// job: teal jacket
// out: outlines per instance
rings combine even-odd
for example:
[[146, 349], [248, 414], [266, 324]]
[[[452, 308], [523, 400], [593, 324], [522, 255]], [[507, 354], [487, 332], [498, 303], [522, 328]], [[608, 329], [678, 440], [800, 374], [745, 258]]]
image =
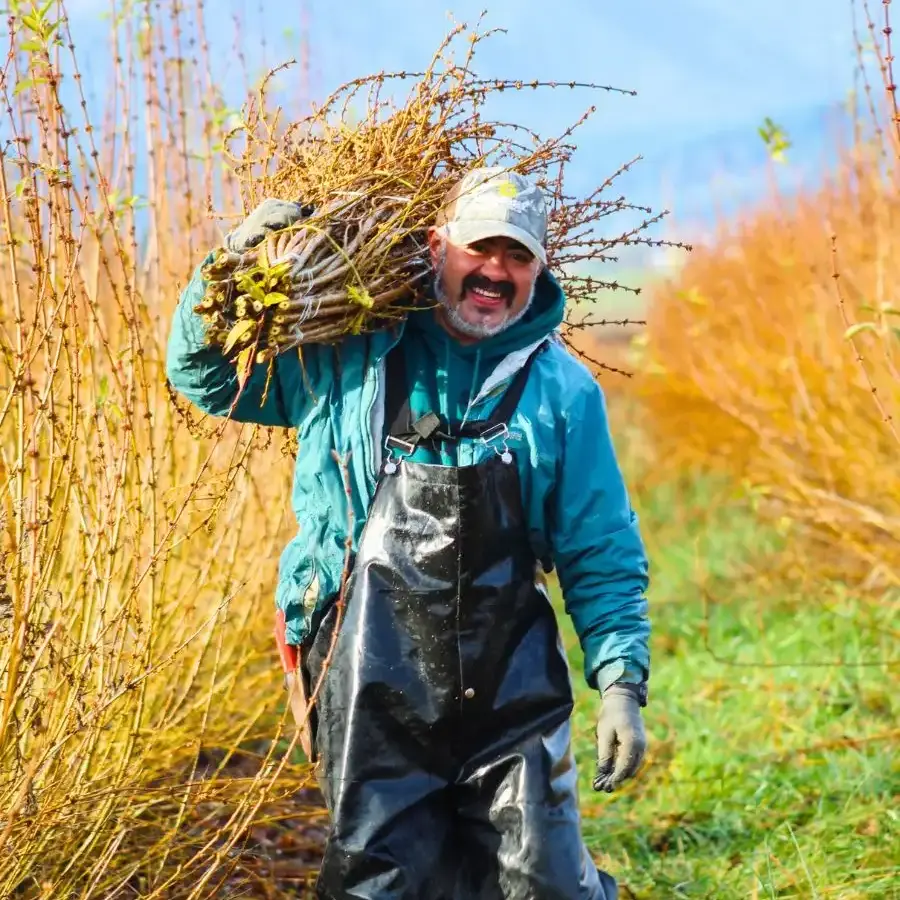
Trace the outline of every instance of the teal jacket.
[[[615, 681], [643, 682], [649, 677], [648, 564], [638, 525], [613, 448], [603, 393], [588, 369], [567, 351], [555, 333], [564, 315], [565, 297], [557, 281], [546, 271], [539, 278], [534, 301], [526, 316], [505, 332], [467, 347], [453, 340], [435, 320], [431, 310], [416, 311], [393, 329], [346, 338], [337, 346], [312, 346], [279, 355], [266, 392], [266, 366], [256, 367], [239, 395], [234, 366], [203, 340], [204, 323], [192, 310], [205, 292], [199, 265], [176, 307], [167, 350], [167, 375], [173, 388], [204, 412], [243, 422], [297, 429], [299, 448], [291, 497], [299, 531], [282, 552], [275, 600], [286, 616], [288, 642], [303, 645], [314, 631], [322, 613], [338, 591], [345, 560], [348, 502], [352, 503], [352, 549], [356, 551], [382, 459], [384, 420], [384, 356], [399, 341], [403, 341], [413, 388], [410, 405], [415, 416], [431, 410], [456, 420], [486, 417], [535, 346], [549, 337], [550, 347], [536, 358], [517, 411], [509, 423], [508, 447], [515, 452], [534, 554], [554, 564], [564, 600], [584, 652], [584, 675], [589, 685], [602, 691]], [[439, 460], [420, 449], [414, 459], [460, 465], [473, 464], [495, 450], [476, 441], [465, 441]], [[348, 500], [334, 450], [346, 463], [351, 489]]]

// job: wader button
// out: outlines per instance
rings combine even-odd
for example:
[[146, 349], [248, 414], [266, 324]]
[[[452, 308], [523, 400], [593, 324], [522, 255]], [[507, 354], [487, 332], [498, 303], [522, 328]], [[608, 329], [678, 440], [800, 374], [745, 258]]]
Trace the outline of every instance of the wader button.
[[467, 699], [472, 699], [475, 695], [474, 689], [470, 687], [465, 690], [464, 695]]

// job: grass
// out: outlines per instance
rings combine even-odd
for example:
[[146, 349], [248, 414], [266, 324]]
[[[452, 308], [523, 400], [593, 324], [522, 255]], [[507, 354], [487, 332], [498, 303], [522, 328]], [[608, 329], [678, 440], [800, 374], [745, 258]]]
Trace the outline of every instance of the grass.
[[640, 777], [614, 796], [594, 794], [589, 785], [595, 761], [592, 730], [601, 704], [580, 678], [581, 654], [567, 617], [561, 615], [578, 693], [574, 725], [586, 840], [599, 862], [627, 888], [622, 894], [638, 898], [888, 898], [900, 896], [900, 842], [898, 730], [897, 670], [878, 663], [899, 659], [892, 622], [897, 603], [870, 603], [831, 583], [807, 595], [766, 581], [767, 562], [788, 549], [786, 539], [758, 520], [749, 502], [712, 479], [699, 479], [675, 489], [669, 483], [635, 492], [652, 558], [653, 672], [646, 721], [651, 742]]

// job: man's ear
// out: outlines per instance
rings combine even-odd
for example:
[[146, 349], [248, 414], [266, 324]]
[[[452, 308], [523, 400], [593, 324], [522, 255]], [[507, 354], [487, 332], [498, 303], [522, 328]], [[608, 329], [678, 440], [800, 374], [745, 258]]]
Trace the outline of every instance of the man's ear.
[[435, 226], [430, 226], [427, 233], [428, 242], [432, 265], [436, 267], [440, 261], [441, 251], [445, 238]]

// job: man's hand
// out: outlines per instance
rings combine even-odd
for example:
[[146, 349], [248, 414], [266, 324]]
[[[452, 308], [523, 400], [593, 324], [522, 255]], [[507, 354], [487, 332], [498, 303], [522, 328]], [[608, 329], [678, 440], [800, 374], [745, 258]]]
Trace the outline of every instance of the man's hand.
[[235, 229], [228, 233], [225, 239], [226, 248], [231, 252], [241, 253], [257, 245], [265, 236], [267, 231], [283, 229], [307, 215], [308, 209], [297, 203], [270, 198], [262, 201]]
[[617, 683], [610, 686], [603, 695], [603, 704], [596, 731], [598, 756], [597, 772], [593, 784], [594, 790], [610, 793], [625, 781], [635, 775], [643, 759], [646, 747], [646, 737], [641, 713], [642, 689], [637, 684]]

